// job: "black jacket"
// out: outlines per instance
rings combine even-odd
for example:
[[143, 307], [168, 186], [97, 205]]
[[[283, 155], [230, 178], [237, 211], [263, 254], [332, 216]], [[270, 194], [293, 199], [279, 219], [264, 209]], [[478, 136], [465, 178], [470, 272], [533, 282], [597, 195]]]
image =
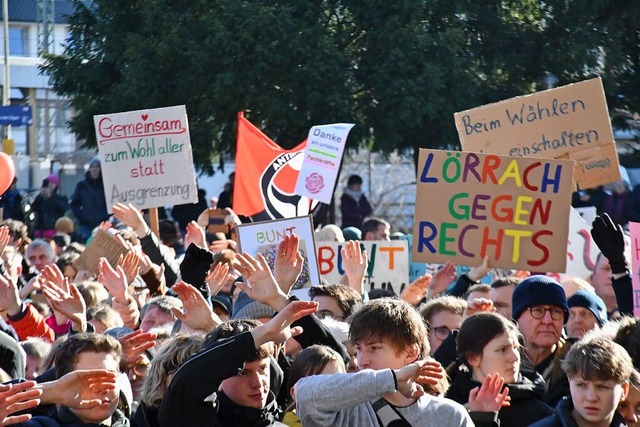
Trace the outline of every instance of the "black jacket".
[[[161, 427], [221, 426], [242, 425], [246, 427], [259, 426], [268, 426], [277, 420], [280, 412], [274, 399], [256, 415], [251, 408], [239, 407], [229, 400], [218, 389], [223, 380], [236, 375], [243, 367], [245, 361], [255, 359], [258, 355], [251, 332], [245, 332], [227, 339], [220, 340], [198, 353], [182, 365], [175, 373], [168, 389], [165, 393], [159, 410], [159, 423]], [[253, 423], [243, 424], [229, 424], [231, 414], [250, 412]], [[205, 402], [205, 398], [216, 393], [212, 402]], [[242, 422], [248, 422], [249, 418], [242, 418]], [[278, 389], [271, 392], [277, 393]]]
[[47, 198], [43, 197], [40, 193], [32, 204], [32, 210], [37, 214], [35, 228], [37, 230], [51, 230], [55, 229], [55, 224], [58, 219], [64, 215], [68, 208], [68, 203], [66, 197], [56, 193]]
[[[571, 411], [573, 410], [573, 404], [570, 397], [565, 397], [557, 405], [555, 414], [541, 420], [531, 425], [530, 427], [578, 427], [578, 425], [571, 415]], [[610, 427], [624, 427], [626, 424], [622, 416], [617, 412], [615, 412]]]
[[[516, 383], [507, 384], [511, 401], [510, 406], [502, 408], [497, 415], [500, 422], [500, 427], [518, 427], [530, 424], [536, 421], [553, 414], [553, 409], [544, 402], [546, 389], [544, 379], [535, 372], [521, 373], [520, 380]], [[482, 384], [472, 379], [470, 372], [466, 371], [459, 371], [452, 380], [451, 386], [447, 393], [446, 397], [462, 404], [468, 403], [469, 393], [473, 388], [481, 386]], [[475, 414], [472, 412], [472, 420]]]
[[85, 175], [85, 180], [78, 182], [72, 195], [70, 204], [74, 214], [81, 226], [85, 226], [93, 229], [103, 221], [107, 220], [109, 216], [107, 209], [102, 177], [95, 179], [91, 178], [88, 171]]
[[[90, 424], [84, 423], [66, 407], [60, 405], [52, 417], [36, 416], [24, 423], [16, 424], [16, 427], [94, 427], [103, 426], [103, 424]], [[130, 421], [118, 410], [116, 410], [111, 419], [111, 427], [130, 427]]]

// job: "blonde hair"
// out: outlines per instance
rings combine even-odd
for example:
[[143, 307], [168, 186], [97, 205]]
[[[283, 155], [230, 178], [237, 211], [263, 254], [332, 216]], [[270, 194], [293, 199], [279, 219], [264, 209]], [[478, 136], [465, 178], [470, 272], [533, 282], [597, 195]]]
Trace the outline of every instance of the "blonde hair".
[[200, 334], [178, 334], [170, 340], [164, 343], [155, 356], [153, 360], [147, 377], [143, 385], [141, 395], [141, 400], [149, 406], [154, 406], [162, 399], [168, 385], [167, 380], [171, 374], [194, 354], [200, 350], [204, 340], [204, 336]]

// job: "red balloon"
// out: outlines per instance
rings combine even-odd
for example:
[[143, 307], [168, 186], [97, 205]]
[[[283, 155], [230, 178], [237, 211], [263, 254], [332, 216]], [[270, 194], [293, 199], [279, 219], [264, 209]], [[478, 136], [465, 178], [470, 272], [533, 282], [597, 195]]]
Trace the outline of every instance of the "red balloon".
[[15, 166], [13, 161], [11, 157], [4, 152], [0, 152], [0, 194], [3, 194], [9, 187], [12, 183], [15, 176]]

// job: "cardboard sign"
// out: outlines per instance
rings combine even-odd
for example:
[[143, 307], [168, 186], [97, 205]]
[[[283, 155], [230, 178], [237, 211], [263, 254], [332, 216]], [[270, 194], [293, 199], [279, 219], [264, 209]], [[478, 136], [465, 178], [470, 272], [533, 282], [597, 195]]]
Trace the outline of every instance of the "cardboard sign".
[[597, 78], [587, 81], [511, 99], [461, 112], [455, 113], [455, 121], [463, 151], [503, 154], [520, 157], [537, 157], [575, 160], [575, 180], [582, 189], [590, 188], [620, 180], [619, 164], [601, 79]]
[[227, 234], [229, 230], [228, 224], [225, 224], [225, 218], [230, 214], [223, 209], [209, 208], [200, 214], [197, 221], [200, 226], [206, 230], [206, 233], [213, 234], [221, 232], [222, 233]]
[[447, 260], [462, 265], [480, 265], [485, 255], [489, 256], [489, 265], [493, 268], [511, 268], [534, 271], [564, 272], [566, 261], [566, 243], [568, 234], [570, 201], [573, 185], [573, 162], [549, 159], [516, 158], [488, 154], [420, 149], [419, 156], [412, 260], [444, 264]]
[[[369, 259], [369, 265], [365, 277], [365, 291], [377, 288], [392, 289], [398, 296], [409, 282], [409, 249], [407, 241], [395, 240], [393, 241], [361, 241], [361, 245], [367, 252]], [[340, 251], [344, 244], [336, 242], [319, 242], [317, 254], [320, 273], [325, 280], [331, 284], [337, 284], [345, 273], [342, 264], [342, 256]]]
[[179, 204], [196, 203], [198, 199], [186, 111], [185, 106], [170, 107], [94, 116], [95, 125], [107, 206], [110, 212], [113, 205], [117, 203], [131, 203], [140, 209]]
[[95, 275], [99, 275], [98, 262], [101, 257], [105, 257], [111, 266], [115, 269], [118, 263], [118, 258], [128, 252], [128, 249], [124, 247], [120, 241], [104, 230], [98, 230], [78, 259], [74, 262], [74, 266], [78, 271], [83, 270], [91, 271]]
[[354, 124], [331, 124], [312, 127], [309, 132], [302, 166], [299, 173], [295, 192], [299, 195], [308, 197], [330, 205], [332, 199], [336, 180], [338, 174], [347, 137]]
[[296, 234], [300, 239], [299, 248], [304, 259], [304, 264], [302, 272], [298, 280], [294, 285], [293, 289], [309, 288], [320, 284], [320, 276], [317, 259], [312, 216], [308, 216], [243, 224], [236, 227], [238, 246], [239, 253], [246, 252], [257, 258], [258, 252], [264, 256], [272, 269], [275, 263], [278, 245], [286, 235]]

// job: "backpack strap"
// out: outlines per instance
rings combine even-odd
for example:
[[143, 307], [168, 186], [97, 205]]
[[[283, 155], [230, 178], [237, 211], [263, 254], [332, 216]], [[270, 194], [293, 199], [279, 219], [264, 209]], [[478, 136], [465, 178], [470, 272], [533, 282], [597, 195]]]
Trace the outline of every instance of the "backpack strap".
[[380, 398], [372, 404], [374, 410], [380, 427], [411, 427], [411, 425], [400, 413], [396, 408], [391, 405], [384, 399]]

